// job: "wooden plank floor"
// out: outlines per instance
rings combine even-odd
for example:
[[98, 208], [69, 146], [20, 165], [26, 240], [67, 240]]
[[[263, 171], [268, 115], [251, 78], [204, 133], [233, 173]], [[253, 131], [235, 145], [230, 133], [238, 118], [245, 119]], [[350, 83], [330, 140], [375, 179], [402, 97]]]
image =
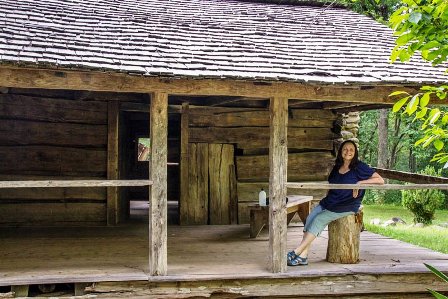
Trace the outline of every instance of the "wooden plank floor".
[[[0, 285], [77, 282], [148, 280], [148, 245], [147, 228], [145, 224], [139, 223], [113, 228], [51, 228], [43, 229], [21, 228], [0, 230]], [[265, 230], [258, 239], [249, 239], [249, 225], [237, 226], [170, 226], [168, 230], [168, 275], [165, 280], [192, 279], [266, 277], [272, 276], [268, 268], [268, 235]], [[356, 273], [395, 273], [402, 272], [417, 273], [426, 272], [423, 262], [439, 267], [444, 271], [448, 271], [448, 255], [422, 248], [367, 232], [361, 233], [361, 260], [359, 264], [350, 265], [332, 264], [325, 261], [325, 256], [327, 239], [325, 231], [316, 241], [309, 258], [310, 265], [303, 267], [288, 267], [287, 274], [275, 274], [288, 276], [349, 274]], [[288, 248], [293, 248], [301, 237], [302, 227], [297, 225], [288, 227]]]
[[[335, 295], [346, 298], [432, 298], [425, 289], [429, 287], [448, 292], [448, 286], [435, 278], [424, 266], [424, 261], [448, 272], [448, 255], [439, 253], [367, 232], [361, 234], [361, 260], [359, 264], [351, 265], [332, 264], [325, 261], [327, 238], [326, 232], [316, 240], [309, 257], [310, 264], [305, 267], [288, 267], [287, 273], [273, 274], [268, 270], [268, 234], [265, 229], [257, 239], [249, 239], [249, 225], [219, 226], [194, 226], [182, 227], [175, 225], [168, 227], [168, 275], [161, 277], [148, 277], [148, 233], [147, 204], [137, 201], [133, 216], [134, 222], [116, 227], [72, 228], [16, 228], [0, 229], [0, 287], [5, 286], [43, 284], [96, 283], [87, 290], [99, 298], [196, 298], [200, 297], [235, 298], [247, 297], [316, 298]], [[288, 226], [288, 249], [294, 248], [301, 238], [303, 227], [296, 223]]]

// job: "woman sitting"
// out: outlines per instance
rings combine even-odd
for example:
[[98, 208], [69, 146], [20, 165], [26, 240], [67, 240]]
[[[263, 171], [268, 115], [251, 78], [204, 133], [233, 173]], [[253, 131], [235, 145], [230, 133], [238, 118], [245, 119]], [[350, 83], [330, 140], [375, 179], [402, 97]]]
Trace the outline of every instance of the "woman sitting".
[[[307, 217], [302, 240], [298, 247], [287, 253], [287, 264], [290, 266], [307, 265], [308, 261], [307, 257], [311, 244], [321, 233], [330, 222], [348, 215], [354, 214], [358, 212], [365, 191], [357, 189], [352, 190], [330, 189], [327, 194]], [[334, 184], [384, 184], [383, 178], [365, 163], [358, 160], [358, 150], [356, 145], [352, 140], [347, 140], [342, 143], [338, 151], [335, 164], [328, 178], [329, 183]]]

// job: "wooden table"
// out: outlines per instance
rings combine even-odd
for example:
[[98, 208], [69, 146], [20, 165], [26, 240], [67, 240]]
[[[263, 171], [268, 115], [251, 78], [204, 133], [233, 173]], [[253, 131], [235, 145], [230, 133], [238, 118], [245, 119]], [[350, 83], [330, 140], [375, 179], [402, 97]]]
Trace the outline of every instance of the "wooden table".
[[[311, 201], [313, 200], [313, 196], [301, 195], [287, 195], [288, 201], [286, 205], [287, 213], [287, 224], [289, 224], [292, 219], [297, 212], [302, 222], [305, 223], [306, 219], [310, 212]], [[250, 212], [250, 238], [256, 238], [264, 227], [269, 225], [269, 206], [261, 206], [258, 204], [249, 204]]]

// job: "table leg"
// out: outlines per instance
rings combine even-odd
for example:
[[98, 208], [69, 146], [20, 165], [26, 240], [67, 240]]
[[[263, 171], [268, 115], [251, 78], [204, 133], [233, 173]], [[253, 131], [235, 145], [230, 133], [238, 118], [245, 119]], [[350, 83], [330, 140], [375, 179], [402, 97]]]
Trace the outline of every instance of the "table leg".
[[250, 213], [250, 238], [257, 238], [263, 228], [266, 224], [266, 217], [264, 216], [265, 212], [263, 211], [255, 210], [251, 210]]

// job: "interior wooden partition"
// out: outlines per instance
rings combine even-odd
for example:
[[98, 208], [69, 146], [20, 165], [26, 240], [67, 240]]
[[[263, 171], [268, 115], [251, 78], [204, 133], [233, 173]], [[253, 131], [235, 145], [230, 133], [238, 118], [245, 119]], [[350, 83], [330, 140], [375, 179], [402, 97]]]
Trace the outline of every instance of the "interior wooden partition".
[[143, 186], [150, 186], [150, 193], [149, 204], [151, 219], [149, 227], [149, 270], [152, 275], [166, 275], [167, 268], [167, 153], [168, 97], [166, 93], [155, 93], [151, 95], [150, 113], [150, 136], [151, 144], [150, 176], [149, 180], [118, 180], [118, 103], [109, 103], [109, 119], [107, 173], [108, 180], [45, 180], [23, 181], [0, 181], [0, 188], [40, 188], [107, 187], [107, 225], [115, 225], [118, 221], [118, 187]]

